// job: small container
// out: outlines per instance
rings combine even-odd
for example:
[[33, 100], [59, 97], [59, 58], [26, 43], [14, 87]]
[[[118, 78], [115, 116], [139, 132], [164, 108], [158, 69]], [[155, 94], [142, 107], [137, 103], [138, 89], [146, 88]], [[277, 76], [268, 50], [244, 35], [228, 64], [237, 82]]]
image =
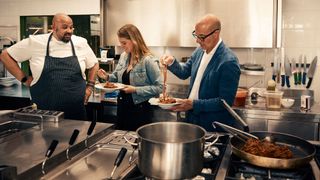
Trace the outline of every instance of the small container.
[[266, 108], [271, 109], [280, 109], [281, 107], [281, 101], [283, 94], [283, 92], [279, 91], [268, 91], [264, 93], [264, 94], [266, 98]]
[[311, 96], [307, 95], [302, 95], [301, 98], [301, 108], [306, 110], [310, 110], [311, 107], [310, 106]]
[[236, 106], [240, 107], [241, 106], [245, 106], [246, 102], [246, 98], [248, 93], [248, 90], [240, 88], [238, 88], [235, 99], [233, 105]]

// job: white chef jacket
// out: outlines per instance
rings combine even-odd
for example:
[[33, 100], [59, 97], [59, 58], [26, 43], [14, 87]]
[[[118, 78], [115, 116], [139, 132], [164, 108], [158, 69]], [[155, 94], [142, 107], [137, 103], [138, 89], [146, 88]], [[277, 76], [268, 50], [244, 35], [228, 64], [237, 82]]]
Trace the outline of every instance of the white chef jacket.
[[[9, 55], [18, 62], [29, 60], [31, 72], [32, 72], [33, 80], [31, 86], [35, 84], [39, 79], [43, 69], [46, 52], [47, 44], [50, 33], [46, 34], [36, 35], [30, 35], [29, 38], [24, 39], [11, 47], [7, 48]], [[95, 65], [98, 61], [94, 53], [88, 44], [86, 39], [72, 34], [71, 38], [75, 48], [75, 53], [78, 59], [82, 73], [83, 78], [86, 80], [85, 69], [89, 69]], [[72, 56], [72, 48], [70, 42], [66, 43], [59, 41], [53, 36], [50, 42], [49, 49], [49, 55], [53, 57], [65, 57]]]

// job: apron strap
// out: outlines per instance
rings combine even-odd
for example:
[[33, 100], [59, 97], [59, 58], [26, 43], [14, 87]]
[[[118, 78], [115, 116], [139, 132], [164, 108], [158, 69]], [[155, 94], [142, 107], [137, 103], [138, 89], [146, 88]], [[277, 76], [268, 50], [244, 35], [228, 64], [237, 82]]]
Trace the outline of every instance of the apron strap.
[[[47, 43], [46, 56], [49, 56], [49, 44], [52, 38], [53, 34], [52, 32], [50, 35]], [[76, 56], [75, 51], [75, 49], [72, 41], [70, 38], [70, 41], [72, 49], [73, 56]]]

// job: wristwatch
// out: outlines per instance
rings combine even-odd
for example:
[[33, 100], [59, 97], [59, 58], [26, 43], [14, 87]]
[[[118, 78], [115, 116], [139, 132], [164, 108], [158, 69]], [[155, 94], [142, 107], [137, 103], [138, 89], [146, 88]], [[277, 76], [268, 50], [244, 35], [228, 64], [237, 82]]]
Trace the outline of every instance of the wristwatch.
[[28, 77], [26, 76], [25, 76], [21, 79], [21, 83], [25, 83], [27, 81]]

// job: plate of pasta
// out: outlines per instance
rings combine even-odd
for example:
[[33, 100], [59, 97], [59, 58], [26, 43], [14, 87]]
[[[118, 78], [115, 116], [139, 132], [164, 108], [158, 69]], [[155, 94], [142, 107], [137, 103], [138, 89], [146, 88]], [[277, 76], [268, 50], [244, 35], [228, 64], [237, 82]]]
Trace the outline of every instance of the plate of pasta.
[[95, 88], [100, 89], [100, 90], [105, 92], [108, 93], [114, 92], [114, 91], [122, 89], [126, 86], [125, 85], [120, 83], [104, 82], [106, 83], [99, 83], [95, 85]]
[[169, 109], [179, 104], [176, 100], [176, 98], [168, 97], [166, 99], [160, 98], [151, 98], [149, 101], [150, 104], [152, 105], [156, 105], [163, 109]]

